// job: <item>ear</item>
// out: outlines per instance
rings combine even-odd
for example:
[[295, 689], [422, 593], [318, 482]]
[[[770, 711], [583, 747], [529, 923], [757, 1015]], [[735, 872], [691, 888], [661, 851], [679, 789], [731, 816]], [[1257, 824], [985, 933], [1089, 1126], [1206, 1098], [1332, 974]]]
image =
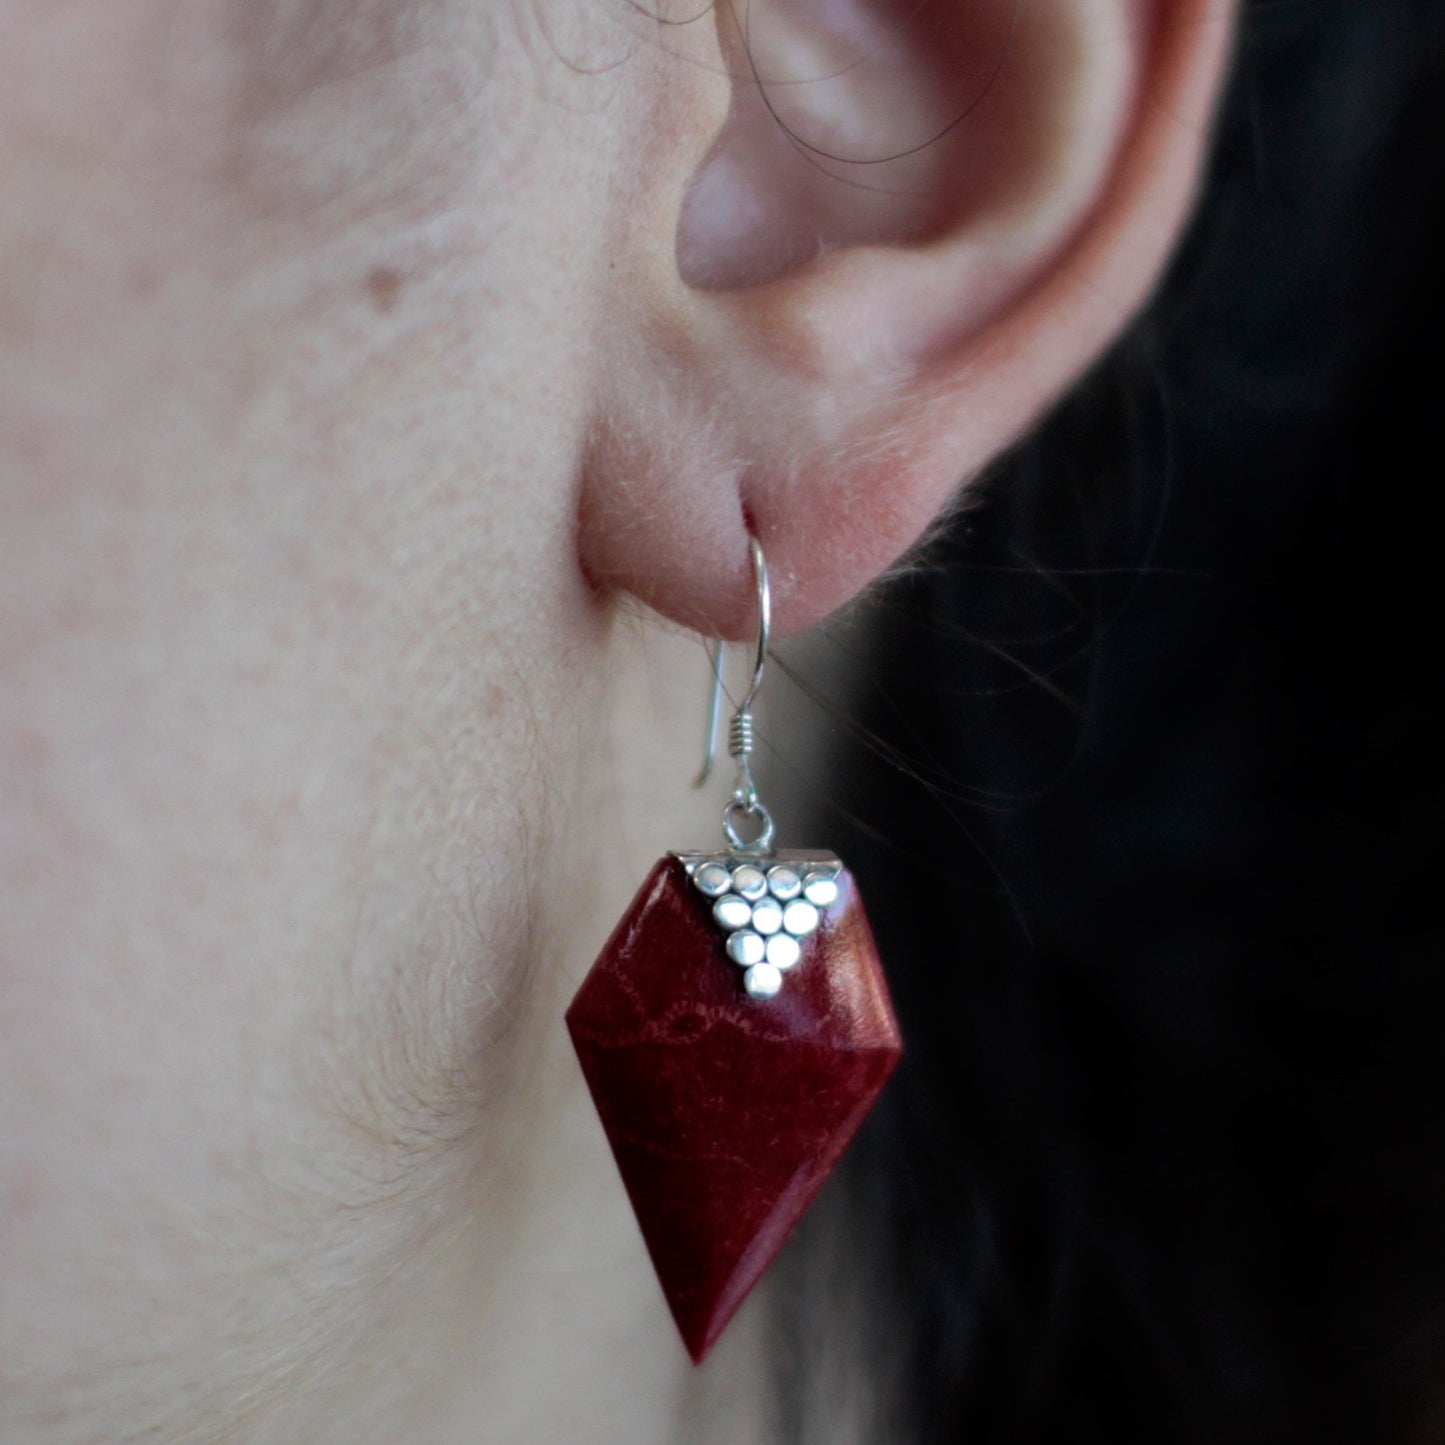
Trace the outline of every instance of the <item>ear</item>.
[[779, 629], [805, 627], [856, 594], [912, 544], [958, 487], [1012, 441], [1106, 346], [1146, 297], [1181, 226], [1196, 185], [1231, 29], [1232, 0], [718, 0], [714, 15], [722, 80], [677, 63], [694, 103], [728, 106], [704, 155], [696, 154], [697, 116], [648, 146], [649, 197], [615, 233], [614, 277], [603, 319], [610, 346], [596, 385], [596, 422], [582, 481], [581, 563], [597, 583], [630, 591], [667, 616], [708, 633], [741, 637], [751, 627], [752, 591], [746, 536], [755, 529], [770, 563]]

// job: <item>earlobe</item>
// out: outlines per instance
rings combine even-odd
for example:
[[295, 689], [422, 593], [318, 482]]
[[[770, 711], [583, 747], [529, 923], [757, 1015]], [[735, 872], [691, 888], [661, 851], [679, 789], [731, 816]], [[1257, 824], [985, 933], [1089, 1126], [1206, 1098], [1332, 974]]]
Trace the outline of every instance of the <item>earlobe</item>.
[[[779, 630], [804, 627], [841, 605], [909, 547], [955, 490], [1011, 441], [1109, 342], [1147, 295], [1184, 218], [1197, 178], [1230, 32], [1234, 0], [962, 0], [952, 8], [821, 0], [768, 29], [754, 0], [750, 51], [740, 62], [736, 13], [719, 10], [720, 35], [732, 34], [733, 97], [728, 118], [683, 196], [673, 235], [632, 233], [629, 244], [669, 248], [677, 265], [644, 267], [653, 284], [614, 318], [626, 344], [598, 385], [598, 421], [582, 498], [582, 557], [594, 579], [632, 592], [668, 616], [703, 631], [735, 637], [747, 628], [747, 531], [757, 530], [773, 567]], [[758, 36], [772, 35], [777, 51], [829, 78], [787, 88]], [[951, 97], [967, 109], [951, 127], [938, 103], [953, 73], [972, 75]], [[897, 115], [931, 131], [932, 145], [909, 151]], [[863, 36], [864, 56], [848, 71], [837, 34]]]

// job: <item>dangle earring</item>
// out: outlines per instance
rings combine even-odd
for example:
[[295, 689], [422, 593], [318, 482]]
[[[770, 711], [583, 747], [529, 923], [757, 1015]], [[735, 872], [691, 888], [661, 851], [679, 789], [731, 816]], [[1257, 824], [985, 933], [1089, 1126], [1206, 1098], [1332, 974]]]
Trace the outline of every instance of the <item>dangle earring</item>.
[[[714, 852], [675, 852], [657, 862], [567, 1009], [566, 1023], [668, 1304], [692, 1359], [701, 1362], [830, 1174], [901, 1057], [901, 1042], [871, 932], [850, 874], [830, 851], [774, 850], [774, 823], [758, 796], [752, 772], [753, 715], [767, 659], [771, 618], [768, 576], [761, 545], [750, 539], [759, 610], [757, 648], [750, 686], [732, 719], [728, 744], [738, 772], [722, 821], [726, 847]], [[715, 752], [722, 683], [722, 643], [716, 643], [707, 761], [696, 783], [706, 782]]]

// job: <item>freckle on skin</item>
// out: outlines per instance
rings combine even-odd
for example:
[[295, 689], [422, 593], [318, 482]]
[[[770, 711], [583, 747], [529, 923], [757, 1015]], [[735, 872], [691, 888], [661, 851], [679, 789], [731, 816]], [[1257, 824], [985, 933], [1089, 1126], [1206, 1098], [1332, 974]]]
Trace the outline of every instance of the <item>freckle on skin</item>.
[[22, 1171], [11, 1188], [0, 1214], [14, 1222], [27, 1219], [38, 1213], [43, 1202], [43, 1191], [39, 1168]]
[[150, 299], [159, 287], [159, 278], [154, 268], [144, 262], [136, 262], [127, 269], [126, 278], [130, 292], [138, 300]]
[[379, 313], [386, 314], [394, 309], [404, 284], [404, 278], [397, 270], [387, 267], [376, 267], [368, 275], [366, 285], [374, 306]]

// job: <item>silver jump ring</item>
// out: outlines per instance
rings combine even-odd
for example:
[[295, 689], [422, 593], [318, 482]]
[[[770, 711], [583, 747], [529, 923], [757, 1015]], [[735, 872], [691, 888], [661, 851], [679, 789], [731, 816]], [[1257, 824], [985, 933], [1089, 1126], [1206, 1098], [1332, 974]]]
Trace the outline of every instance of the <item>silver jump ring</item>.
[[[736, 852], [766, 854], [772, 851], [775, 833], [774, 822], [768, 809], [758, 801], [749, 806], [734, 799], [727, 804], [723, 812], [723, 826], [730, 850]], [[746, 842], [738, 832], [737, 823], [742, 818], [761, 820], [761, 829], [757, 837]]]

